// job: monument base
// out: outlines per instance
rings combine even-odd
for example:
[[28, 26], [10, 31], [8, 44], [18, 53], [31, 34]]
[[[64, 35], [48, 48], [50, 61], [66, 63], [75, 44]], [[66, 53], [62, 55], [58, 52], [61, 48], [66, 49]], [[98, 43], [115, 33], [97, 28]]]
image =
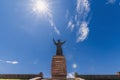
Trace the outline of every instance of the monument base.
[[64, 56], [59, 56], [55, 55], [57, 56], [53, 56], [52, 61], [52, 71], [51, 72], [52, 76], [52, 80], [66, 80], [67, 73], [66, 68], [66, 61]]

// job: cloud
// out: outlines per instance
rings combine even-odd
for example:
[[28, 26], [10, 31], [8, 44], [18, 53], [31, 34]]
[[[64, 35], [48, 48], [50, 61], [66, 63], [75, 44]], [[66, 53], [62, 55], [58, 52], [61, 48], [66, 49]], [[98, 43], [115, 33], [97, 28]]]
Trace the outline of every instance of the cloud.
[[60, 31], [59, 30], [56, 26], [52, 18], [52, 17], [49, 18], [49, 22], [51, 26], [52, 28], [53, 26], [54, 31], [59, 35], [60, 35]]
[[6, 63], [9, 64], [18, 64], [20, 62], [16, 61], [10, 61], [0, 60], [0, 62]]
[[67, 74], [67, 78], [76, 78], [74, 76], [74, 72], [69, 73]]
[[72, 32], [75, 26], [75, 24], [70, 20], [68, 23], [68, 29], [69, 27]]
[[18, 64], [18, 61], [6, 61], [6, 63], [13, 64]]
[[75, 33], [77, 34], [76, 42], [80, 42], [84, 41], [87, 37], [89, 33], [89, 29], [88, 25], [89, 21], [88, 18], [89, 20], [88, 16], [89, 17], [90, 8], [90, 4], [89, 0], [77, 0], [76, 2], [76, 6], [75, 10], [76, 12], [74, 16], [73, 15], [74, 19], [70, 20], [69, 19], [68, 25], [68, 29], [69, 27], [72, 32], [76, 26], [78, 29], [76, 30], [79, 30]]
[[59, 35], [60, 35], [60, 31], [57, 27], [53, 19], [53, 15], [54, 14], [50, 13], [48, 15], [48, 20], [51, 26], [52, 28], [53, 26], [54, 31]]
[[75, 70], [77, 68], [77, 64], [74, 63], [72, 66]]
[[79, 29], [78, 34], [77, 42], [84, 41], [87, 37], [89, 32], [88, 23], [86, 22], [82, 22]]
[[88, 12], [90, 11], [90, 4], [88, 0], [77, 0], [77, 5], [76, 10], [79, 15], [83, 17], [86, 17]]
[[114, 4], [116, 1], [117, 0], [107, 0], [106, 4]]
[[79, 42], [83, 41], [87, 38], [89, 31], [88, 24], [89, 22], [87, 20], [88, 14], [89, 16], [90, 8], [90, 4], [88, 0], [77, 0], [77, 5], [76, 9], [77, 13], [75, 17], [76, 22], [77, 20], [77, 26], [78, 24], [79, 28], [77, 35], [77, 40], [75, 41]]

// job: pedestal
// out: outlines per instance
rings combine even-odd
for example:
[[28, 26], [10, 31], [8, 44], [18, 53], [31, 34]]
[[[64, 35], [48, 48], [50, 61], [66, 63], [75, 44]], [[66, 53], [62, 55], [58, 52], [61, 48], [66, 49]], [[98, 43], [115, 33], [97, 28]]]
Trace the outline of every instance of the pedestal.
[[52, 68], [51, 72], [52, 76], [52, 80], [66, 80], [67, 73], [66, 68], [66, 61], [64, 56], [59, 56], [55, 55], [57, 56], [53, 56], [52, 61]]

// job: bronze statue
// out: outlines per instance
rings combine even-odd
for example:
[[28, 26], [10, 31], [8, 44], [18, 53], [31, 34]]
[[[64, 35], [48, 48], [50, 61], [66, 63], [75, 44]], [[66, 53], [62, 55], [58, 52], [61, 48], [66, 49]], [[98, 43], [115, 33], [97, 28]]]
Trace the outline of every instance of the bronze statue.
[[53, 41], [57, 48], [56, 53], [56, 55], [61, 56], [63, 56], [62, 47], [61, 47], [66, 41], [61, 42], [60, 39], [56, 42], [53, 38]]

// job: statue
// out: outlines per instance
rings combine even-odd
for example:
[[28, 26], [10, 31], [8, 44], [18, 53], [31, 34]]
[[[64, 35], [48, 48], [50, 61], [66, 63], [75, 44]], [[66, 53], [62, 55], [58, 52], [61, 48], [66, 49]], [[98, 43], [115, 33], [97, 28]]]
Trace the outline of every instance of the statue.
[[61, 47], [66, 41], [61, 42], [59, 39], [57, 42], [53, 39], [53, 41], [57, 48], [56, 53], [56, 55], [61, 56], [63, 56], [62, 47]]

